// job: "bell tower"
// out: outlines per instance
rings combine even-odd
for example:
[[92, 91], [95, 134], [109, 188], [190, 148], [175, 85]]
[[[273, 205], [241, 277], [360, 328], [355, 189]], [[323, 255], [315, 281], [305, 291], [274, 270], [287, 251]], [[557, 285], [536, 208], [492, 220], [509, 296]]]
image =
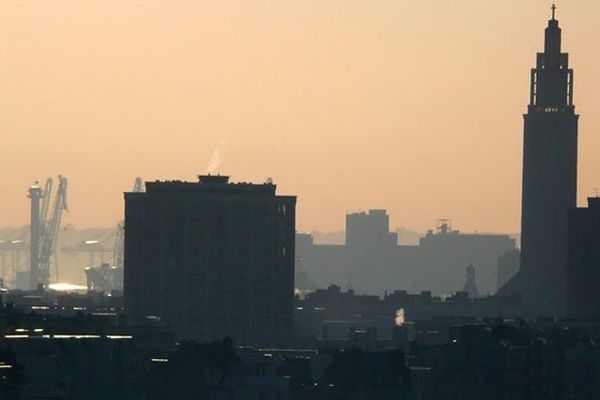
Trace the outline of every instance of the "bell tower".
[[565, 284], [567, 265], [567, 215], [570, 208], [576, 207], [578, 119], [573, 102], [573, 71], [569, 66], [569, 54], [561, 52], [561, 31], [556, 15], [556, 6], [552, 5], [552, 17], [545, 31], [545, 48], [543, 53], [538, 53], [536, 67], [531, 70], [530, 101], [524, 120], [521, 232], [521, 268], [518, 274], [499, 291], [504, 294], [520, 293], [525, 300], [539, 305], [544, 312], [556, 316], [563, 316], [565, 308]]

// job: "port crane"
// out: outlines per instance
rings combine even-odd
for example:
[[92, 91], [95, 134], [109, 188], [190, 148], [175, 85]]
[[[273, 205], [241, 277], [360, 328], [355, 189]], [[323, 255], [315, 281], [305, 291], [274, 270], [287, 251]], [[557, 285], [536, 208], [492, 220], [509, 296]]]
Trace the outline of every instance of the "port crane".
[[[4, 237], [0, 240], [0, 265], [1, 277], [6, 285], [16, 285], [17, 277], [18, 273], [24, 273], [28, 270], [29, 261], [28, 257], [29, 253], [29, 244], [26, 239], [29, 234], [29, 227], [25, 226], [14, 230], [10, 230], [3, 232]], [[30, 282], [21, 282], [24, 288]], [[26, 279], [27, 274], [22, 274], [21, 279]]]
[[[85, 269], [87, 278], [88, 290], [107, 291], [114, 289], [122, 289], [123, 285], [124, 249], [124, 221], [117, 224], [114, 241], [112, 265], [103, 262], [99, 268], [89, 267]], [[146, 191], [141, 177], [136, 176], [132, 192], [138, 193]]]
[[[50, 216], [48, 218], [48, 213], [52, 187], [53, 183], [52, 179], [48, 177], [42, 196], [42, 203], [40, 211], [41, 235], [39, 254], [39, 270], [41, 281], [46, 284], [49, 282], [50, 274], [51, 257], [56, 254], [56, 250], [62, 217], [64, 211], [68, 211], [67, 200], [67, 178], [59, 174], [58, 179], [59, 179], [58, 186]], [[54, 261], [56, 281], [59, 281], [59, 268], [56, 256]]]
[[46, 181], [41, 197], [42, 201], [40, 211], [40, 221], [42, 232], [44, 232], [46, 228], [48, 222], [47, 217], [48, 219], [48, 213], [50, 202], [51, 195], [53, 184], [53, 180], [50, 176]]

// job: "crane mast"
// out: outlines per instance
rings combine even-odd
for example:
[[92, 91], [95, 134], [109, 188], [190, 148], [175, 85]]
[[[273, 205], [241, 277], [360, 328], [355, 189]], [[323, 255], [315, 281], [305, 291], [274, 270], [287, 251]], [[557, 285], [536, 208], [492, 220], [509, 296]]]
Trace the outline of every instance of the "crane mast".
[[40, 220], [42, 231], [44, 230], [47, 225], [48, 221], [48, 213], [51, 195], [53, 184], [53, 180], [50, 176], [46, 181], [44, 189], [42, 193], [42, 202], [40, 212]]
[[40, 257], [41, 239], [43, 234], [42, 225], [40, 218], [40, 203], [43, 192], [37, 181], [33, 185], [29, 187], [28, 194], [28, 198], [31, 199], [30, 226], [30, 255], [29, 259], [30, 263], [30, 289], [35, 289], [42, 280], [40, 270]]

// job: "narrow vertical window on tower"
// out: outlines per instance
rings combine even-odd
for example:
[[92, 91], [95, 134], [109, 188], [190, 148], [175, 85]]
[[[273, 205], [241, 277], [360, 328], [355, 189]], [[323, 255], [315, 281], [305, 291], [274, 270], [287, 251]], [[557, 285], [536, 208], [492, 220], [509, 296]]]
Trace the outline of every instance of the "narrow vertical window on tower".
[[567, 76], [568, 81], [567, 90], [567, 103], [569, 107], [573, 106], [573, 70], [569, 68]]
[[532, 105], [536, 105], [537, 103], [537, 72], [534, 68], [531, 71], [531, 77], [530, 100], [530, 104]]

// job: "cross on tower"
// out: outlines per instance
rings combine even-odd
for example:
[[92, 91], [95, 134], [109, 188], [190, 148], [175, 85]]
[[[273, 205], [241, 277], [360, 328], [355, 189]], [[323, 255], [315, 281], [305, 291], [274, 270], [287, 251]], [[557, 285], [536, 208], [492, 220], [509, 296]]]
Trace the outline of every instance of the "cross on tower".
[[554, 21], [555, 17], [556, 10], [557, 8], [556, 6], [553, 2], [552, 8], [551, 6], [552, 12], [552, 18]]

